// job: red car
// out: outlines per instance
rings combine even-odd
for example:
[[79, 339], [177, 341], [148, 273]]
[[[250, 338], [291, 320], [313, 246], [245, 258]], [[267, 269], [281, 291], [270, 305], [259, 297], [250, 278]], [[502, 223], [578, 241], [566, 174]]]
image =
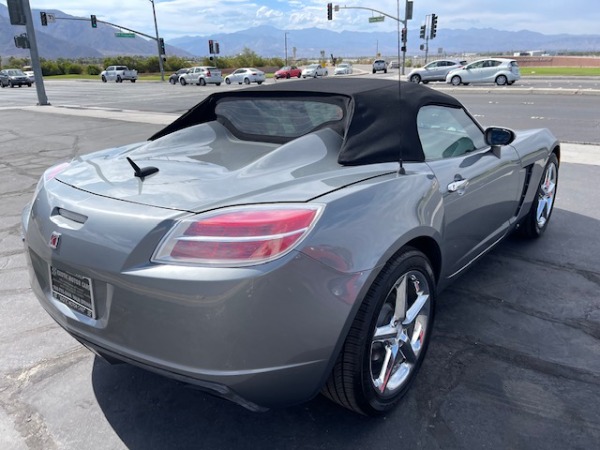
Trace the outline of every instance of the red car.
[[301, 74], [301, 69], [300, 69], [296, 66], [285, 66], [275, 72], [274, 76], [276, 79], [283, 78], [290, 79], [288, 78], [295, 77], [300, 78]]

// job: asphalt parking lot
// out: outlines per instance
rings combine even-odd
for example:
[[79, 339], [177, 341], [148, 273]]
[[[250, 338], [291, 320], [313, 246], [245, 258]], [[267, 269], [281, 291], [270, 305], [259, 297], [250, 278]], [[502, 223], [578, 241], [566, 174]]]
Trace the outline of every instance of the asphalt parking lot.
[[87, 112], [63, 108], [0, 110], [0, 276], [0, 449], [54, 449], [277, 448], [296, 449], [487, 448], [536, 449], [563, 448], [596, 449], [600, 440], [600, 196], [600, 147], [564, 144], [557, 201], [549, 229], [543, 238], [532, 243], [512, 236], [485, 257], [438, 298], [435, 328], [429, 351], [416, 384], [397, 410], [382, 418], [372, 419], [354, 415], [319, 397], [306, 404], [282, 410], [256, 413], [128, 365], [109, 366], [80, 346], [49, 318], [30, 291], [19, 226], [21, 209], [29, 201], [42, 170], [58, 161], [99, 149], [144, 140], [171, 118], [153, 113]]

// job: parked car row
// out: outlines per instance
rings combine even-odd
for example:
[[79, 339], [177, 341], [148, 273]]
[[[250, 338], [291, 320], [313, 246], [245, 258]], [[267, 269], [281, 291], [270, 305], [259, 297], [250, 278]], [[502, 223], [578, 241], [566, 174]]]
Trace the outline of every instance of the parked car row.
[[427, 83], [431, 81], [442, 81], [457, 86], [462, 84], [467, 85], [471, 83], [494, 83], [498, 85], [511, 85], [516, 81], [520, 79], [520, 71], [517, 61], [511, 59], [497, 58], [487, 58], [475, 61], [469, 64], [465, 61], [461, 60], [441, 60], [433, 61], [423, 67], [412, 70], [408, 75], [408, 80], [415, 83]]

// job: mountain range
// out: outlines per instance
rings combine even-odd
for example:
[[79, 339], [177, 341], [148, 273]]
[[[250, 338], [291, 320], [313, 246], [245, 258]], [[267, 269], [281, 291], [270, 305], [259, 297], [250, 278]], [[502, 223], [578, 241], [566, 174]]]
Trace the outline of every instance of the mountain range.
[[[264, 57], [285, 57], [286, 47], [289, 58], [315, 58], [321, 54], [345, 57], [374, 56], [379, 53], [385, 56], [391, 56], [397, 53], [398, 37], [396, 32], [339, 32], [316, 28], [285, 31], [269, 26], [260, 26], [241, 31], [205, 36], [184, 36], [166, 41], [166, 54], [187, 57], [208, 56], [208, 39], [219, 42], [221, 55], [235, 55], [247, 48]], [[41, 26], [39, 10], [32, 10], [40, 56], [47, 59], [101, 57], [117, 55], [132, 55], [153, 56], [157, 54], [156, 42], [142, 37], [129, 38], [117, 37], [119, 29], [99, 22], [97, 28], [92, 28], [89, 19], [73, 17], [58, 10], [45, 10], [56, 17], [56, 22]], [[468, 53], [498, 53], [537, 50], [553, 53], [563, 51], [600, 52], [600, 35], [546, 35], [525, 30], [516, 32], [491, 29], [472, 29], [467, 30], [451, 29], [439, 29], [436, 38], [429, 41], [429, 53], [461, 54]], [[7, 7], [0, 3], [0, 57], [29, 57], [29, 50], [15, 48], [13, 36], [26, 32], [25, 27], [10, 25]], [[418, 46], [425, 42], [419, 38], [419, 28], [408, 28], [408, 55], [422, 54]]]

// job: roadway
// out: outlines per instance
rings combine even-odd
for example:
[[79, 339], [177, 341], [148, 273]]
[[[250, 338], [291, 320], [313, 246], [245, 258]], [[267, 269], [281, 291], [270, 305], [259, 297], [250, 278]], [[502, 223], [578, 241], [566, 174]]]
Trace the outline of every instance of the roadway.
[[[44, 169], [60, 160], [104, 148], [143, 140], [211, 92], [232, 87], [169, 86], [158, 83], [104, 84], [99, 82], [49, 81], [46, 86], [52, 106], [36, 107], [34, 88], [0, 90], [0, 386], [0, 449], [154, 449], [177, 448], [230, 449], [390, 449], [399, 447], [436, 449], [481, 448], [539, 449], [558, 448], [596, 448], [600, 438], [600, 297], [599, 263], [600, 199], [594, 189], [600, 184], [600, 147], [564, 144], [556, 206], [547, 234], [535, 243], [512, 237], [499, 245], [438, 298], [432, 342], [418, 379], [398, 408], [379, 420], [352, 414], [319, 396], [309, 403], [277, 411], [255, 413], [164, 378], [127, 365], [110, 366], [95, 357], [66, 334], [50, 318], [31, 293], [19, 230], [20, 214]], [[590, 115], [597, 118], [585, 126], [598, 127], [597, 96], [577, 95], [530, 94], [533, 104], [517, 95], [488, 87], [492, 93], [469, 89], [457, 93], [484, 124], [509, 122], [523, 126], [527, 117], [537, 124], [552, 123], [555, 133], [568, 135], [567, 119], [576, 127]]]

